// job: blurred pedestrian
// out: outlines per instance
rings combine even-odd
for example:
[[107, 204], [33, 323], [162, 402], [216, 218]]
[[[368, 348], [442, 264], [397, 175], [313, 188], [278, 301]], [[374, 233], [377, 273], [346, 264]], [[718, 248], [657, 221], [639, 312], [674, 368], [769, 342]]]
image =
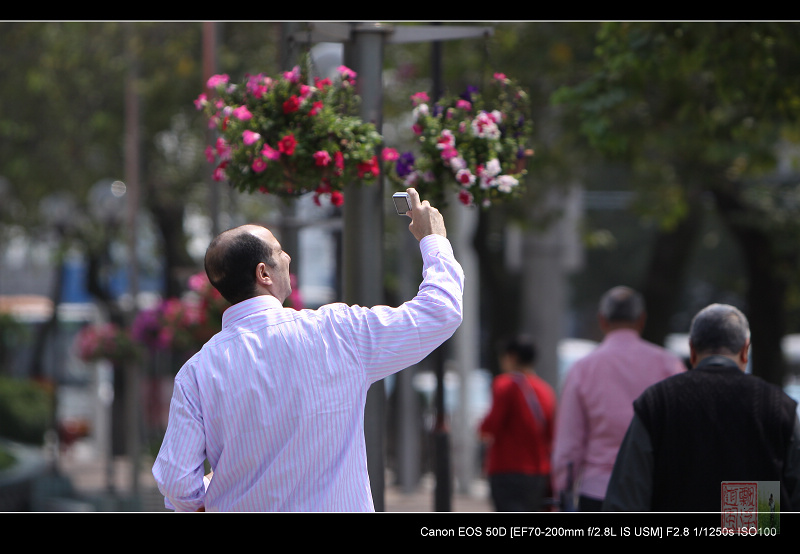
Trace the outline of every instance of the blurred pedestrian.
[[645, 324], [646, 316], [644, 301], [640, 293], [628, 287], [613, 287], [603, 295], [599, 303], [598, 320], [605, 337], [600, 345], [591, 353], [573, 364], [566, 377], [559, 402], [553, 456], [553, 485], [555, 498], [562, 498], [564, 507], [577, 496], [577, 510], [582, 511], [600, 511], [617, 452], [633, 415], [632, 402], [651, 384], [685, 370], [685, 366], [678, 357], [663, 348], [643, 340], [640, 336]]
[[500, 512], [539, 511], [549, 487], [550, 459], [556, 403], [556, 396], [553, 388], [535, 373], [536, 350], [534, 345], [528, 338], [518, 337], [508, 342], [499, 359], [502, 373], [493, 380], [491, 409], [480, 425], [480, 434], [487, 443], [488, 448], [485, 471], [488, 477], [494, 508]]
[[691, 370], [650, 386], [634, 403], [635, 413], [619, 452], [610, 482], [603, 509], [610, 511], [722, 511], [722, 482], [780, 482], [780, 511], [800, 510], [800, 426], [796, 412], [797, 404], [778, 387], [746, 373], [750, 346], [749, 324], [743, 313], [732, 305], [712, 304], [699, 312], [692, 320], [689, 339]]
[[[423, 279], [416, 297], [396, 308], [381, 306], [370, 308], [336, 303], [313, 310], [295, 310], [281, 306], [291, 292], [289, 268], [290, 258], [267, 228], [249, 224], [223, 232], [210, 243], [204, 262], [211, 282], [232, 305], [223, 314], [222, 330], [182, 367], [175, 379], [168, 427], [152, 472], [168, 507], [180, 511], [373, 511], [365, 448], [364, 420], [367, 391], [372, 383], [420, 361], [453, 334], [462, 318], [463, 271], [453, 256], [441, 213], [410, 188], [410, 231], [419, 241], [423, 264]], [[213, 473], [203, 478], [204, 460], [210, 464]]]

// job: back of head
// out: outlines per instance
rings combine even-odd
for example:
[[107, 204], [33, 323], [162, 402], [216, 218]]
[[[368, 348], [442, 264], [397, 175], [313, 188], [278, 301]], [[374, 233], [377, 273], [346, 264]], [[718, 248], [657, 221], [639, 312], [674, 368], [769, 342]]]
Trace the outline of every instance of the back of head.
[[519, 335], [508, 340], [505, 345], [502, 353], [513, 356], [519, 366], [526, 367], [533, 367], [536, 361], [537, 355], [537, 350], [533, 341], [528, 337], [524, 335]]
[[611, 289], [604, 294], [601, 299], [599, 305], [599, 315], [608, 322], [614, 324], [627, 323], [632, 324], [637, 322], [644, 314], [645, 309], [644, 302], [642, 295], [633, 289], [623, 286], [619, 286]]
[[696, 352], [708, 355], [715, 354], [728, 355], [737, 354], [748, 343], [750, 336], [749, 324], [747, 319], [741, 311], [733, 306], [724, 304], [711, 304], [696, 314], [692, 321], [689, 336], [690, 343]]
[[255, 270], [259, 263], [263, 262], [274, 267], [271, 248], [264, 241], [249, 231], [249, 226], [243, 226], [225, 231], [213, 239], [207, 250], [205, 257], [205, 269], [210, 282], [229, 303], [234, 304], [252, 297], [255, 293]]

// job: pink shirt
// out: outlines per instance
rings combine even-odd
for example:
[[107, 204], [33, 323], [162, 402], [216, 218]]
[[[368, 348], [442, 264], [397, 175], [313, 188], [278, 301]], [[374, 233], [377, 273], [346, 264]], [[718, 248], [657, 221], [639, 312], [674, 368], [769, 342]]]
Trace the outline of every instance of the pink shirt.
[[573, 463], [573, 480], [578, 483], [578, 493], [597, 499], [604, 498], [618, 450], [633, 416], [632, 402], [650, 385], [686, 369], [679, 358], [668, 351], [644, 340], [633, 330], [621, 329], [609, 333], [595, 351], [575, 363], [569, 371], [563, 387], [556, 420], [556, 431], [552, 462], [554, 494], [567, 488], [567, 470], [569, 462]]
[[[461, 322], [463, 271], [454, 258], [450, 243], [439, 235], [429, 235], [420, 241], [424, 279], [415, 298], [396, 308], [381, 305], [371, 308], [333, 304], [314, 310], [284, 309], [275, 297], [261, 295], [232, 306], [224, 312], [222, 329], [176, 375], [167, 431], [152, 472], [168, 507], [191, 512], [204, 505], [207, 511], [373, 511], [365, 448], [364, 411], [369, 385], [419, 361], [450, 337]], [[214, 474], [206, 491], [203, 484], [203, 462], [207, 457]]]

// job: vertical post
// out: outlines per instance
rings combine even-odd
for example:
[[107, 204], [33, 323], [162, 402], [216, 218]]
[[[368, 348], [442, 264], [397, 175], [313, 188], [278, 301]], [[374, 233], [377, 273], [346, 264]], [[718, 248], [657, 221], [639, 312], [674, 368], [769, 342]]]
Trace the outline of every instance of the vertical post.
[[[297, 216], [298, 212], [296, 200], [292, 198], [280, 200], [279, 208], [281, 214], [279, 230], [281, 243], [284, 250], [292, 254], [291, 272], [297, 277], [297, 282], [299, 287], [301, 260], [302, 253], [300, 249], [300, 228], [297, 223]], [[281, 35], [279, 61], [281, 70], [289, 70], [298, 62], [298, 54], [295, 41], [292, 34], [299, 29], [299, 22], [284, 22], [280, 23]]]
[[[203, 89], [210, 77], [217, 73], [217, 38], [218, 22], [203, 22], [202, 32], [203, 42]], [[208, 187], [209, 201], [209, 209], [211, 216], [211, 236], [214, 237], [221, 231], [219, 227], [219, 188], [218, 184], [212, 181]], [[212, 142], [214, 132], [209, 129], [206, 133], [208, 145]]]
[[[370, 306], [383, 303], [383, 216], [384, 212], [383, 191], [382, 175], [374, 184], [362, 187], [352, 183], [345, 188], [343, 243], [343, 295], [346, 303]], [[365, 121], [372, 122], [380, 133], [382, 122], [382, 76], [384, 41], [388, 28], [378, 23], [360, 23], [353, 26], [350, 42], [345, 44], [345, 64], [357, 73], [358, 94], [361, 98], [360, 117]], [[384, 511], [384, 467], [385, 389], [382, 380], [371, 387], [367, 396], [364, 427], [367, 451], [369, 473], [375, 511]]]
[[[446, 354], [448, 343], [446, 342], [437, 349], [434, 359], [436, 378], [436, 387], [435, 404], [436, 418], [433, 431], [434, 459], [435, 488], [434, 493], [434, 511], [439, 512], [451, 512], [452, 482], [450, 452], [450, 435], [446, 419], [444, 396], [444, 379]], [[431, 59], [432, 83], [432, 101], [436, 103], [441, 97], [443, 92], [442, 79], [442, 42], [437, 40], [432, 42]]]
[[[140, 123], [138, 81], [138, 41], [131, 24], [128, 24], [128, 60], [129, 66], [125, 94], [126, 126], [125, 149], [125, 161], [127, 208], [128, 260], [129, 292], [131, 296], [131, 314], [135, 316], [138, 300], [138, 293], [137, 224], [139, 195], [140, 164], [140, 138], [139, 127]], [[137, 360], [129, 360], [125, 365], [126, 413], [128, 424], [127, 450], [131, 465], [132, 479], [131, 495], [134, 502], [138, 502], [140, 430], [139, 421], [140, 388], [139, 383], [139, 369]]]

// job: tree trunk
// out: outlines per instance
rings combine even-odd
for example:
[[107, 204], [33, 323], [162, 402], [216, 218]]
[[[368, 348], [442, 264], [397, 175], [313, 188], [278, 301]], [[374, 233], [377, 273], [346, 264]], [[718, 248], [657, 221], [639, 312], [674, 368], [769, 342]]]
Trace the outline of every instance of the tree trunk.
[[642, 337], [656, 344], [663, 345], [666, 337], [670, 332], [670, 320], [678, 306], [686, 270], [691, 259], [692, 247], [701, 225], [701, 209], [697, 204], [693, 204], [688, 213], [673, 230], [659, 232], [656, 236], [641, 292], [644, 297], [647, 314], [647, 320]]
[[164, 254], [164, 287], [163, 294], [165, 298], [178, 297], [184, 292], [187, 278], [196, 270], [195, 265], [188, 253], [186, 246], [187, 239], [183, 227], [185, 209], [183, 205], [159, 202], [148, 206], [162, 235]]
[[774, 239], [766, 230], [749, 223], [756, 214], [745, 207], [735, 192], [727, 188], [716, 188], [713, 192], [721, 217], [734, 236], [743, 254], [748, 281], [745, 312], [749, 320], [752, 340], [751, 360], [753, 374], [782, 387], [785, 370], [782, 348], [782, 341], [786, 328], [784, 308], [788, 284], [780, 269], [786, 260], [777, 250]]

